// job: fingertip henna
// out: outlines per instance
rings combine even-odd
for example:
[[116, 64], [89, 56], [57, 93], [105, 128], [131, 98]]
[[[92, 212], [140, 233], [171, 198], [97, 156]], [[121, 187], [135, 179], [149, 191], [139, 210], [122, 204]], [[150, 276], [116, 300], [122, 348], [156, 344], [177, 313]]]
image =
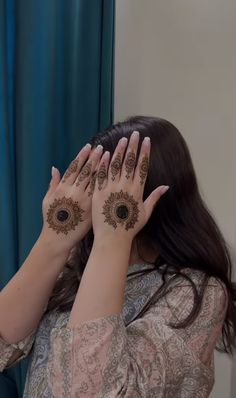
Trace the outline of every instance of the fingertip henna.
[[90, 185], [88, 193], [88, 196], [91, 196], [93, 194], [95, 187], [97, 175], [97, 172], [95, 172], [93, 176], [91, 178]]
[[63, 184], [71, 175], [71, 174], [75, 173], [77, 171], [79, 160], [79, 158], [77, 158], [73, 160], [70, 164], [63, 177], [62, 182]]
[[99, 190], [103, 189], [102, 188], [102, 186], [107, 177], [107, 171], [105, 163], [103, 162], [100, 167], [97, 175], [98, 187]]
[[149, 163], [149, 159], [147, 155], [145, 155], [142, 159], [142, 160], [140, 164], [139, 172], [140, 180], [140, 184], [143, 185], [145, 180], [148, 173]]
[[122, 166], [122, 160], [121, 153], [118, 153], [115, 158], [111, 163], [111, 170], [112, 178], [111, 176], [112, 181], [114, 181], [116, 176], [120, 173]]
[[126, 158], [125, 161], [126, 178], [129, 179], [135, 167], [136, 157], [134, 152], [133, 151], [128, 153]]
[[84, 167], [82, 169], [78, 177], [78, 179], [76, 185], [77, 186], [79, 186], [82, 181], [83, 181], [90, 176], [92, 168], [92, 162], [87, 162], [89, 163], [86, 163]]

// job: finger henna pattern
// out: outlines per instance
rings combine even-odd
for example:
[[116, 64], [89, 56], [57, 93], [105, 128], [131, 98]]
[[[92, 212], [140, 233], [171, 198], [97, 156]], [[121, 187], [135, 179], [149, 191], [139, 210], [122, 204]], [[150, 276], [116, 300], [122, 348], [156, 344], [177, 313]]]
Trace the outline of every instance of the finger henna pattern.
[[78, 177], [78, 182], [77, 180], [76, 186], [79, 186], [80, 183], [90, 176], [92, 167], [92, 163], [91, 162], [87, 162], [89, 163], [86, 163], [84, 167], [82, 169]]
[[102, 188], [102, 186], [107, 177], [107, 172], [105, 163], [103, 162], [100, 167], [97, 175], [98, 187], [99, 190], [103, 189]]
[[83, 221], [82, 216], [84, 212], [79, 206], [77, 201], [74, 201], [70, 198], [63, 197], [61, 198], [54, 199], [54, 202], [50, 206], [47, 213], [47, 220], [49, 227], [56, 231], [57, 234], [62, 233], [67, 235], [69, 231], [74, 230], [78, 223]]
[[62, 180], [62, 183], [64, 183], [69, 176], [77, 171], [78, 163], [79, 163], [79, 159], [77, 158], [73, 160], [66, 171]]
[[105, 222], [112, 226], [116, 229], [118, 224], [125, 225], [125, 229], [127, 230], [134, 227], [135, 224], [138, 220], [138, 216], [139, 212], [138, 203], [134, 200], [133, 196], [122, 190], [119, 192], [112, 192], [106, 201], [103, 207], [103, 212], [101, 213], [105, 215]]
[[134, 152], [129, 152], [127, 155], [125, 162], [125, 168], [127, 175], [126, 173], [126, 177], [128, 180], [135, 167], [135, 163], [136, 159], [135, 154]]
[[148, 174], [149, 160], [147, 155], [145, 155], [142, 160], [140, 165], [139, 174], [141, 179], [140, 181], [141, 185], [143, 185], [147, 175]]
[[111, 167], [112, 181], [114, 181], [117, 174], [119, 174], [120, 171], [122, 166], [122, 160], [121, 155], [122, 154], [118, 153], [115, 158], [111, 163]]
[[89, 189], [88, 196], [91, 196], [93, 194], [95, 187], [97, 175], [97, 172], [95, 172], [93, 176], [91, 178], [90, 185]]

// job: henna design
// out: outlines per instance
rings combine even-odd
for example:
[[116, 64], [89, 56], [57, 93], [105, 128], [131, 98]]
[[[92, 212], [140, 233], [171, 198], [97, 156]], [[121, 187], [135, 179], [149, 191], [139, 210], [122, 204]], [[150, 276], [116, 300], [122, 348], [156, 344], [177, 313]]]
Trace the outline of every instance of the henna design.
[[119, 192], [112, 192], [106, 201], [103, 207], [103, 212], [101, 213], [105, 215], [105, 222], [112, 226], [116, 229], [118, 224], [125, 225], [125, 229], [127, 230], [134, 227], [135, 224], [138, 220], [138, 216], [139, 212], [138, 203], [134, 200], [133, 196], [122, 190]]
[[100, 167], [97, 175], [98, 185], [98, 189], [101, 190], [102, 188], [102, 186], [107, 177], [107, 172], [105, 163], [103, 162]]
[[136, 159], [135, 153], [133, 151], [128, 153], [125, 161], [125, 168], [127, 175], [126, 173], [126, 178], [129, 179], [130, 175], [133, 171], [135, 167], [135, 163]]
[[69, 176], [77, 171], [77, 169], [79, 161], [79, 159], [77, 158], [73, 160], [70, 164], [64, 175], [63, 180], [62, 178], [62, 183], [64, 183], [68, 177], [71, 177]]
[[88, 194], [88, 196], [91, 196], [93, 194], [95, 187], [97, 175], [97, 173], [96, 171], [92, 177], [91, 176], [90, 186]]
[[71, 198], [61, 197], [63, 198], [54, 199], [54, 202], [50, 206], [47, 212], [47, 220], [49, 227], [56, 231], [57, 235], [58, 234], [63, 232], [66, 236], [70, 230], [74, 230], [78, 223], [83, 221], [82, 216], [84, 212], [79, 206], [77, 201], [73, 201]]
[[120, 171], [122, 167], [122, 158], [120, 153], [118, 153], [115, 158], [111, 163], [111, 167], [112, 181], [114, 181], [116, 176]]
[[89, 163], [86, 163], [84, 167], [82, 169], [78, 177], [78, 182], [77, 180], [76, 186], [79, 186], [82, 181], [83, 181], [90, 176], [92, 167], [92, 163], [91, 162], [87, 162]]
[[142, 159], [140, 166], [139, 173], [139, 175], [141, 179], [140, 181], [141, 185], [143, 185], [146, 177], [148, 173], [149, 161], [149, 159], [147, 155], [145, 155]]

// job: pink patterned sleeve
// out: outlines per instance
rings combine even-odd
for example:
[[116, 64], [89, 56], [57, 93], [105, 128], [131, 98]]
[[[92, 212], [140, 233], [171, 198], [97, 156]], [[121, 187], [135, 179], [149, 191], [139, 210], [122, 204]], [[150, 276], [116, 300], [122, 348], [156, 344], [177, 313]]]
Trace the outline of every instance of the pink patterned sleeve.
[[52, 349], [50, 355], [47, 374], [53, 397], [68, 398], [114, 398], [120, 396], [128, 398], [194, 397], [198, 394], [198, 398], [208, 397], [214, 383], [213, 358], [213, 351], [221, 333], [227, 302], [225, 292], [219, 283], [211, 277], [212, 284], [207, 285], [200, 313], [195, 321], [185, 329], [174, 329], [167, 324], [171, 321], [176, 321], [190, 312], [193, 301], [193, 295], [191, 287], [185, 283], [176, 285], [167, 296], [163, 298], [148, 310], [143, 317], [136, 320], [125, 326], [121, 314], [111, 315], [86, 322], [78, 327], [71, 329], [67, 327], [53, 330], [51, 340]]
[[11, 344], [7, 343], [0, 335], [0, 372], [1, 372], [6, 369], [15, 365], [20, 361], [26, 357], [29, 353], [31, 349], [35, 339], [35, 332], [34, 330], [31, 334], [24, 339], [19, 342], [15, 344]]

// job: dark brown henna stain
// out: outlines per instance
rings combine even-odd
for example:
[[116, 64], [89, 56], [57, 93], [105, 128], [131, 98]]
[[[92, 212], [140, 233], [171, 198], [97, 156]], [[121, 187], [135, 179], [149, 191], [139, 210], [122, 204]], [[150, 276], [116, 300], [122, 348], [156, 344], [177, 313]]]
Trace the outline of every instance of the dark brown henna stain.
[[77, 158], [73, 160], [66, 171], [63, 177], [62, 182], [63, 184], [69, 176], [77, 171], [79, 160], [78, 158]]
[[47, 214], [47, 220], [49, 227], [56, 231], [57, 234], [62, 233], [67, 235], [69, 231], [74, 230], [78, 223], [83, 221], [82, 214], [85, 212], [79, 206], [77, 201], [73, 201], [71, 198], [61, 197], [63, 198], [54, 199], [54, 201], [49, 207]]
[[147, 155], [145, 155], [142, 159], [140, 166], [139, 173], [141, 179], [140, 181], [141, 185], [143, 185], [145, 180], [148, 173], [149, 163], [149, 159]]
[[135, 224], [138, 220], [139, 209], [138, 206], [138, 202], [134, 200], [133, 196], [128, 194], [129, 193], [121, 191], [119, 192], [112, 192], [108, 198], [103, 206], [103, 212], [101, 213], [105, 215], [105, 222], [112, 226], [116, 229], [119, 223], [122, 227], [125, 223], [125, 229], [127, 230], [134, 227]]
[[97, 175], [97, 172], [95, 172], [93, 176], [91, 178], [89, 189], [88, 196], [91, 196], [93, 194], [95, 187]]
[[86, 163], [84, 167], [82, 169], [78, 177], [78, 182], [77, 180], [76, 186], [79, 186], [82, 181], [83, 181], [90, 176], [92, 167], [92, 163], [91, 162], [87, 162], [89, 163]]
[[112, 181], [114, 181], [117, 174], [119, 174], [122, 167], [122, 158], [120, 153], [118, 153], [115, 158], [111, 163], [111, 164], [110, 168], [111, 166]]
[[130, 175], [133, 171], [135, 167], [135, 165], [136, 157], [134, 152], [129, 152], [127, 155], [127, 156], [125, 160], [125, 168], [127, 175], [126, 173], [126, 178], [129, 179]]
[[102, 186], [107, 177], [107, 172], [105, 163], [103, 162], [100, 167], [97, 175], [98, 187], [99, 190], [103, 189], [102, 188]]

